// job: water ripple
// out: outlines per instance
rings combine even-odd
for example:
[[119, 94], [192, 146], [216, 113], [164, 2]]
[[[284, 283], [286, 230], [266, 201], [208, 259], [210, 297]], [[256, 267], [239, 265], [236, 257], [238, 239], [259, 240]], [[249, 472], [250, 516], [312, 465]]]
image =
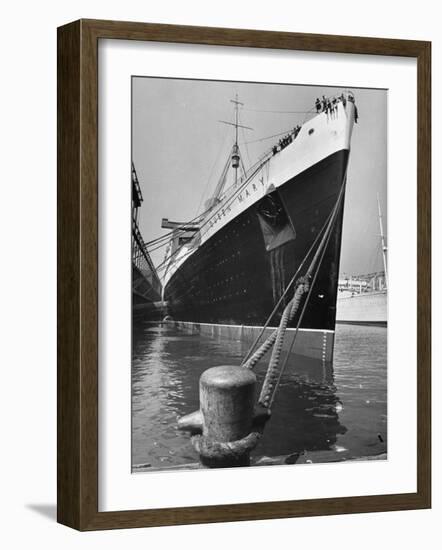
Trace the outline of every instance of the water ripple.
[[[296, 455], [305, 451], [327, 451], [352, 457], [376, 455], [387, 451], [386, 421], [387, 417], [387, 332], [383, 327], [337, 326], [333, 368], [323, 368], [322, 364], [294, 355], [289, 360], [263, 440], [254, 452], [256, 456]], [[225, 364], [239, 364], [247, 348], [241, 341], [224, 341], [181, 332], [167, 325], [154, 326], [138, 320], [134, 325], [132, 369], [132, 461], [134, 465], [149, 463], [154, 468], [193, 462], [197, 459], [188, 436], [176, 430], [176, 419], [199, 408], [198, 381], [203, 371], [210, 367]], [[256, 369], [258, 379], [261, 384], [267, 363], [261, 360]]]

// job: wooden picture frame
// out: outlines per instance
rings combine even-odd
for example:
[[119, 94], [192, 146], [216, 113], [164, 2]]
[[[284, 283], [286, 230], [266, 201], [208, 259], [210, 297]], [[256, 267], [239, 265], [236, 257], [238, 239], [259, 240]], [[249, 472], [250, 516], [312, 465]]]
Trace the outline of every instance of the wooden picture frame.
[[[227, 29], [111, 21], [80, 20], [58, 28], [58, 425], [58, 522], [80, 530], [89, 530], [216, 522], [427, 508], [431, 507], [431, 451], [430, 306], [431, 293], [430, 264], [431, 74], [431, 46], [430, 42], [371, 38]], [[419, 285], [417, 312], [417, 492], [413, 493], [208, 506], [105, 512], [98, 512], [98, 188], [98, 43], [100, 39], [131, 40], [244, 47], [409, 57], [416, 58], [418, 75], [418, 136], [417, 205], [418, 215], [417, 278]]]

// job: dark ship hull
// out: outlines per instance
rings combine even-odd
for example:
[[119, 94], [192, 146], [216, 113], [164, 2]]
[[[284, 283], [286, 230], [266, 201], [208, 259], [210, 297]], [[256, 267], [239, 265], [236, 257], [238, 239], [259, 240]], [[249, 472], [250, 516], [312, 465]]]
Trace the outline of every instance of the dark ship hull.
[[[349, 151], [341, 150], [331, 155], [280, 186], [242, 212], [197, 249], [172, 276], [165, 287], [164, 298], [168, 304], [168, 312], [176, 321], [205, 324], [262, 326], [265, 322], [329, 216], [337, 200], [341, 188], [344, 184]], [[342, 200], [332, 234], [301, 324], [301, 329], [314, 329], [333, 331], [335, 326], [337, 285], [338, 280], [342, 222], [344, 201]], [[277, 325], [282, 306], [270, 325]], [[298, 321], [295, 317], [292, 326]]]
[[[245, 177], [223, 193], [217, 189], [213, 200], [195, 225], [164, 221], [162, 227], [174, 229], [166, 257], [166, 268], [163, 280], [163, 298], [167, 304], [169, 317], [184, 328], [211, 335], [240, 339], [246, 343], [253, 341], [267, 323], [272, 312], [277, 307], [268, 327], [278, 326], [285, 304], [292, 298], [292, 289], [281, 299], [294, 274], [305, 275], [332, 212], [337, 204], [329, 239], [304, 311], [300, 309], [289, 326], [290, 333], [299, 325], [294, 353], [328, 364], [332, 361], [334, 337], [345, 184], [353, 124], [356, 119], [355, 99], [348, 93], [348, 101], [342, 94], [334, 104], [333, 110], [326, 109], [299, 127], [255, 165]], [[238, 166], [239, 151], [236, 139], [232, 155], [232, 166]]]

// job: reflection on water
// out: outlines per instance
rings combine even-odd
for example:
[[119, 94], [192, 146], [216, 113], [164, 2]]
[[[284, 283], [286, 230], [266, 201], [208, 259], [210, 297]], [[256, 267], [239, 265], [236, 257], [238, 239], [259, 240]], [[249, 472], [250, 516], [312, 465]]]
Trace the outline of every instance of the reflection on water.
[[[387, 433], [387, 332], [385, 328], [338, 325], [336, 334], [334, 367], [325, 368], [318, 362], [294, 355], [290, 358], [273, 406], [271, 419], [267, 425], [263, 439], [253, 453], [256, 457], [263, 456], [297, 455], [303, 452], [328, 451], [336, 459], [375, 455], [386, 451]], [[177, 430], [176, 425], [177, 418], [198, 409], [198, 380], [203, 371], [210, 367], [225, 364], [239, 364], [248, 347], [239, 341], [225, 340], [185, 333], [169, 325], [154, 325], [137, 318], [134, 323], [132, 370], [132, 465], [149, 464], [155, 468], [195, 462], [197, 458], [188, 435]], [[263, 360], [255, 370], [260, 388], [267, 363]]]

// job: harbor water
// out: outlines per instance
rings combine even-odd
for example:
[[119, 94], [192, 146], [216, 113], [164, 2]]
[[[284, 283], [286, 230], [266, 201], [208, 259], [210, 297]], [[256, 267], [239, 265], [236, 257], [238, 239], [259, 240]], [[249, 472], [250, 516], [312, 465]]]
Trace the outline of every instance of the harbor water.
[[[256, 461], [265, 457], [288, 457], [287, 463], [324, 462], [383, 456], [387, 451], [387, 328], [370, 326], [337, 325], [333, 366], [325, 367], [321, 363], [292, 354], [287, 364], [264, 436], [251, 457]], [[132, 370], [132, 467], [135, 472], [141, 465], [144, 470], [155, 470], [198, 462], [198, 458], [187, 434], [177, 430], [177, 418], [199, 409], [198, 388], [199, 378], [204, 370], [217, 365], [239, 365], [249, 346], [238, 340], [227, 340], [187, 333], [169, 324], [154, 324], [139, 318], [134, 320]], [[269, 357], [255, 368], [260, 388]]]

